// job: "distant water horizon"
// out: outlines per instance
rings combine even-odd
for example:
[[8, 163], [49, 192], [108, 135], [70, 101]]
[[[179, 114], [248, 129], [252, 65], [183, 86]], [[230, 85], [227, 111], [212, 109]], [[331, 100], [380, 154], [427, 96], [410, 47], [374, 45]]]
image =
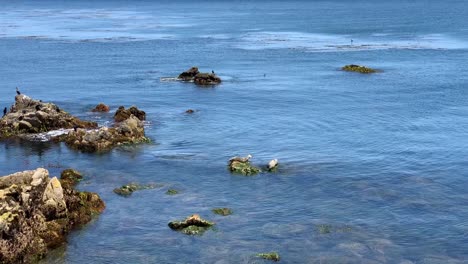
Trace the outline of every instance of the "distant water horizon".
[[[0, 1], [0, 108], [14, 104], [15, 86], [32, 98], [53, 102], [71, 114], [106, 125], [112, 124], [112, 115], [118, 107], [135, 105], [147, 113], [145, 130], [152, 143], [118, 148], [108, 153], [96, 154], [79, 153], [61, 144], [12, 140], [0, 141], [0, 176], [44, 166], [53, 176], [70, 167], [82, 171], [86, 177], [77, 188], [99, 193], [107, 205], [104, 213], [82, 229], [72, 232], [67, 244], [49, 254], [41, 263], [261, 263], [255, 253], [277, 251], [283, 263], [466, 263], [468, 256], [465, 246], [468, 241], [468, 196], [464, 188], [468, 183], [468, 140], [466, 136], [468, 87], [468, 31], [466, 27], [468, 4], [464, 1], [357, 1], [331, 0], [327, 1], [196, 1], [40, 1]], [[281, 166], [276, 173], [247, 177], [230, 174], [226, 165], [231, 156], [252, 154], [254, 164], [262, 166], [275, 157]], [[194, 238], [168, 229], [167, 223], [195, 213], [216, 222], [216, 229]], [[195, 65], [203, 72], [215, 71], [224, 81], [219, 85], [208, 88], [160, 78], [173, 77]], [[118, 196], [111, 190], [129, 182], [165, 184], [162, 188], [135, 192], [129, 199]], [[365, 75], [341, 71], [341, 66], [356, 63], [378, 69], [380, 73]], [[225, 217], [214, 215], [210, 210], [216, 207], [230, 207], [234, 213]], [[112, 108], [109, 114], [94, 113], [90, 110], [101, 101]], [[169, 196], [164, 193], [170, 188], [180, 190], [179, 195]], [[191, 115], [184, 113], [188, 109], [197, 110]]]

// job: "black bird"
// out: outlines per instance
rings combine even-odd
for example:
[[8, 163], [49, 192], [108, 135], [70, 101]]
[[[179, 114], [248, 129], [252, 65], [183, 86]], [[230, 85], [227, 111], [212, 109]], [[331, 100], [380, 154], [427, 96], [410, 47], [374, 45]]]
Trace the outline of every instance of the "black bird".
[[18, 88], [19, 87], [16, 87], [16, 91], [17, 95], [20, 95], [21, 93]]
[[75, 133], [76, 131], [77, 133], [78, 126], [74, 126], [73, 128]]
[[41, 104], [40, 106], [39, 104], [35, 106], [36, 111], [42, 110], [41, 109]]
[[5, 116], [7, 112], [7, 107], [5, 107], [3, 111], [3, 116]]
[[59, 107], [58, 107], [56, 107], [56, 112], [59, 112], [60, 114], [61, 110]]
[[212, 74], [216, 74], [215, 73], [212, 69]]

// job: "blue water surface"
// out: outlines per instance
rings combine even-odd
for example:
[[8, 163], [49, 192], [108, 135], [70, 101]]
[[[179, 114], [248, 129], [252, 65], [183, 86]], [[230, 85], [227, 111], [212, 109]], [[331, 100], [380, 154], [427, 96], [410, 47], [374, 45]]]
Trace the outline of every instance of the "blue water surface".
[[[85, 154], [74, 151], [61, 144], [9, 140], [0, 143], [0, 175], [44, 166], [55, 176], [64, 168], [76, 168], [86, 175], [78, 189], [99, 193], [108, 206], [103, 214], [85, 227], [72, 233], [66, 245], [50, 253], [43, 263], [263, 263], [253, 255], [259, 252], [278, 251], [283, 263], [468, 263], [468, 177], [468, 27], [468, 2], [459, 0], [371, 1], [127, 1], [2, 1], [0, 15], [0, 107], [14, 103], [15, 87], [34, 98], [53, 102], [72, 114], [107, 125], [111, 124], [113, 112], [120, 106], [136, 105], [147, 113], [146, 133], [154, 143], [120, 148], [104, 154]], [[253, 154], [253, 164], [264, 165], [273, 158], [279, 158], [279, 172], [248, 177], [230, 174], [225, 165], [231, 156]], [[207, 72], [213, 70], [225, 81], [219, 86], [206, 88], [187, 83], [161, 81], [161, 77], [175, 76], [194, 65]], [[171, 231], [167, 225], [169, 221], [183, 218], [194, 213], [216, 222], [216, 229], [194, 237]], [[118, 196], [111, 190], [127, 182], [162, 183], [165, 187], [135, 192], [129, 199]], [[365, 75], [340, 71], [341, 66], [352, 63], [367, 65], [383, 71], [377, 74]], [[111, 114], [93, 114], [90, 109], [101, 101], [111, 106]], [[235, 214], [225, 217], [214, 215], [210, 210], [216, 207], [231, 207]], [[181, 191], [172, 197], [164, 194], [170, 187]], [[197, 110], [193, 115], [184, 114], [188, 108]]]

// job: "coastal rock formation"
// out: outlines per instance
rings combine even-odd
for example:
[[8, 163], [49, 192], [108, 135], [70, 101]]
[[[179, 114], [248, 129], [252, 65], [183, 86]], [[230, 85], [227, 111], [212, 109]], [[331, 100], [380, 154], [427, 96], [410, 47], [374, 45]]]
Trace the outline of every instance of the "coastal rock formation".
[[98, 214], [104, 210], [105, 206], [103, 202], [97, 194], [86, 192], [79, 192], [74, 189], [76, 182], [68, 176], [62, 176], [60, 181], [56, 177], [50, 178], [47, 170], [40, 168], [35, 170], [20, 172], [6, 176], [0, 177], [0, 263], [30, 263], [45, 256], [49, 248], [54, 248], [65, 242], [67, 234], [74, 228], [88, 223], [94, 215]]
[[234, 157], [229, 160], [229, 162], [228, 166], [230, 171], [234, 173], [237, 173], [242, 174], [247, 176], [249, 175], [253, 175], [258, 173], [261, 171], [260, 168], [254, 166], [250, 164], [250, 163], [249, 159], [253, 156], [249, 155], [245, 157]]
[[342, 66], [342, 70], [346, 71], [350, 71], [355, 72], [367, 74], [369, 73], [373, 73], [377, 72], [377, 71], [371, 68], [370, 68], [363, 66], [351, 64], [352, 65], [347, 65], [343, 67]]
[[146, 114], [145, 112], [138, 109], [137, 107], [133, 106], [126, 110], [124, 106], [120, 106], [116, 112], [114, 116], [115, 123], [116, 122], [121, 122], [127, 119], [132, 115], [133, 115], [142, 121], [146, 120]]
[[193, 81], [194, 77], [199, 73], [199, 71], [198, 67], [191, 67], [189, 70], [185, 71], [180, 74], [179, 73], [178, 79], [185, 81]]
[[194, 78], [194, 83], [200, 85], [213, 85], [221, 83], [221, 79], [215, 74], [213, 73], [198, 73]]
[[173, 221], [168, 224], [171, 229], [176, 230], [188, 235], [201, 235], [208, 229], [214, 225], [214, 223], [203, 219], [197, 214], [195, 214], [188, 217], [183, 221]]
[[197, 67], [193, 67], [188, 70], [183, 72], [179, 75], [177, 79], [179, 80], [186, 81], [192, 81], [196, 84], [201, 85], [213, 85], [221, 83], [221, 78], [219, 78], [212, 70], [212, 73], [201, 73]]
[[280, 261], [280, 255], [276, 252], [269, 252], [267, 253], [262, 253], [256, 254], [256, 257], [262, 258], [268, 260], [274, 261], [276, 262]]
[[76, 127], [81, 128], [96, 128], [98, 123], [85, 121], [79, 119], [62, 110], [56, 105], [52, 103], [47, 103], [33, 99], [23, 94], [15, 95], [15, 103], [0, 120], [0, 139], [1, 139], [22, 134], [44, 132], [63, 128], [67, 129]]
[[107, 128], [109, 127], [104, 127], [94, 130], [77, 129], [64, 136], [61, 140], [65, 142], [69, 147], [85, 152], [98, 152], [107, 151], [116, 146], [124, 144], [133, 144], [137, 143], [148, 142], [149, 140], [145, 135], [143, 124], [138, 118], [132, 114], [126, 119], [119, 123], [115, 127]]
[[109, 106], [106, 105], [102, 103], [99, 103], [96, 107], [92, 109], [92, 112], [109, 112], [110, 110]]

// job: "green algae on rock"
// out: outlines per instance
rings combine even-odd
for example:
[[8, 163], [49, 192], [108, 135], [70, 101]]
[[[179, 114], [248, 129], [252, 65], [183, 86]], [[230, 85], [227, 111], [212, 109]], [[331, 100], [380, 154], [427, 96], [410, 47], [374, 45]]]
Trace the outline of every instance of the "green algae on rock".
[[229, 170], [234, 173], [238, 173], [247, 176], [254, 175], [260, 172], [261, 172], [260, 168], [254, 166], [249, 163], [251, 162], [232, 161], [229, 165]]
[[169, 222], [168, 226], [172, 229], [183, 233], [189, 235], [201, 235], [208, 229], [214, 225], [214, 223], [203, 219], [197, 214], [195, 214], [186, 218], [185, 220], [181, 221], [173, 221]]
[[224, 216], [231, 215], [233, 213], [231, 209], [229, 208], [215, 208], [211, 210], [213, 211], [212, 212], [216, 214]]
[[267, 253], [262, 253], [256, 254], [256, 257], [262, 258], [267, 260], [271, 260], [276, 262], [280, 260], [280, 255], [276, 252], [269, 252]]
[[180, 192], [174, 189], [168, 189], [166, 192], [167, 195], [175, 195], [179, 193]]
[[144, 185], [136, 183], [130, 183], [126, 185], [124, 185], [122, 186], [113, 190], [116, 194], [127, 197], [131, 195], [134, 192], [139, 190], [154, 189], [160, 187], [162, 187], [162, 185], [154, 184], [148, 184]]
[[347, 65], [343, 67], [342, 66], [342, 70], [346, 71], [350, 71], [355, 72], [367, 74], [369, 73], [373, 73], [377, 72], [377, 71], [371, 68], [363, 66], [351, 64], [352, 65]]
[[25, 171], [0, 177], [0, 263], [29, 263], [42, 259], [50, 248], [55, 248], [64, 243], [67, 235], [72, 229], [83, 225], [89, 222], [93, 216], [103, 211], [105, 207], [104, 203], [96, 193], [79, 192], [74, 189], [74, 184], [62, 182], [55, 177], [49, 178], [49, 172], [41, 167], [33, 171]]

